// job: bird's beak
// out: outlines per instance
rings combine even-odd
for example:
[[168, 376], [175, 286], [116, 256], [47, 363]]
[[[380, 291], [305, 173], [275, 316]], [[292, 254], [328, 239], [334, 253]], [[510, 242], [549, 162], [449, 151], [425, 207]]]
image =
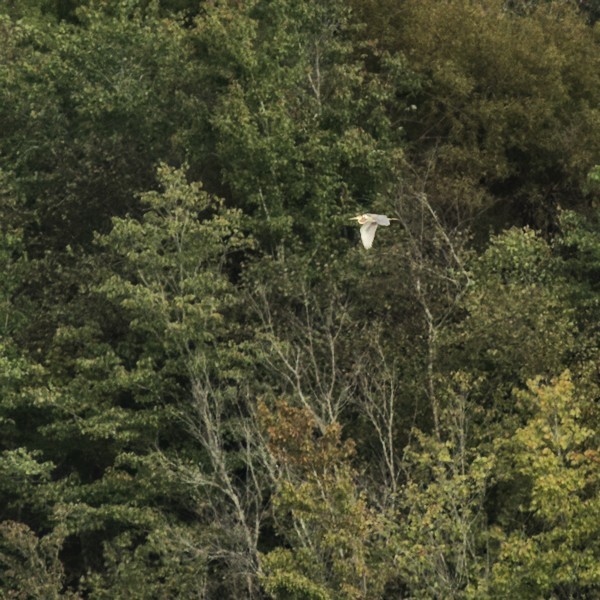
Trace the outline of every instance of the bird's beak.
[[356, 217], [351, 217], [350, 220], [356, 220], [358, 221], [360, 217], [358, 216], [354, 216]]

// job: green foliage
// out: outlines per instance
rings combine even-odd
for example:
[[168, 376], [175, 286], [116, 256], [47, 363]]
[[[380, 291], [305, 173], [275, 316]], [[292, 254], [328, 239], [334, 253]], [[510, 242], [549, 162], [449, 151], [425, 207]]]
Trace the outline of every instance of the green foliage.
[[15, 450], [5, 450], [0, 455], [0, 474], [2, 478], [0, 485], [0, 489], [6, 508], [20, 515], [24, 508], [32, 505], [39, 510], [49, 498], [48, 492], [44, 493], [54, 467], [51, 462], [39, 462], [40, 452], [27, 452], [23, 447]]
[[17, 185], [12, 175], [0, 170], [0, 218], [2, 223], [0, 227], [0, 268], [3, 274], [2, 280], [0, 284], [0, 334], [3, 338], [18, 330], [23, 325], [24, 317], [24, 306], [27, 302], [24, 298], [19, 302], [15, 302], [15, 296], [25, 275], [27, 262], [24, 250], [25, 244], [23, 226], [25, 221], [24, 214], [26, 210], [15, 189]]
[[275, 2], [252, 1], [233, 6], [226, 3], [209, 8], [205, 18], [198, 19], [193, 38], [210, 78], [207, 85], [217, 88], [218, 98], [211, 104], [210, 127], [215, 139], [215, 151], [223, 179], [233, 200], [254, 216], [253, 229], [269, 250], [297, 238], [306, 243], [319, 244], [327, 252], [333, 251], [332, 239], [343, 215], [386, 190], [398, 171], [401, 149], [402, 130], [391, 126], [389, 108], [395, 91], [393, 79], [388, 71], [378, 75], [366, 70], [363, 57], [353, 48], [352, 34], [355, 27], [346, 8], [339, 2], [299, 2], [295, 0], [279, 0]]
[[503, 227], [516, 221], [546, 228], [554, 221], [556, 204], [572, 206], [586, 203], [583, 197], [586, 175], [595, 162], [600, 142], [600, 133], [596, 99], [600, 91], [596, 32], [585, 23], [574, 2], [540, 2], [524, 16], [507, 9], [505, 0], [488, 0], [479, 3], [422, 1], [397, 2], [356, 0], [354, 4], [373, 32], [390, 51], [403, 53], [421, 81], [421, 91], [414, 100], [417, 111], [408, 117], [405, 127], [413, 146], [414, 160], [429, 172], [428, 185], [436, 204], [463, 207], [464, 211], [478, 209], [471, 204], [483, 196], [488, 204], [492, 198], [497, 200], [492, 212], [495, 223]]
[[596, 277], [600, 264], [600, 257], [598, 247], [600, 241], [597, 228], [598, 216], [597, 211], [586, 217], [569, 210], [560, 214], [561, 235], [556, 242], [557, 248], [566, 264], [567, 273], [574, 279], [577, 285], [588, 297], [588, 301], [593, 302], [592, 296], [597, 289], [598, 282]]
[[207, 565], [201, 548], [196, 548], [194, 539], [186, 528], [170, 527], [165, 525], [152, 531], [142, 543], [136, 542], [130, 532], [122, 534], [104, 546], [105, 568], [103, 573], [92, 573], [83, 580], [83, 587], [89, 591], [89, 597], [94, 599], [125, 598], [137, 598], [202, 597], [206, 577]]
[[171, 140], [178, 102], [172, 97], [176, 77], [183, 74], [173, 63], [184, 51], [181, 33], [169, 23], [156, 20], [132, 21], [126, 18], [111, 19], [88, 9], [85, 13], [85, 26], [34, 24], [3, 19], [1, 26], [6, 43], [0, 55], [2, 137], [0, 141], [0, 167], [11, 169], [16, 175], [20, 192], [34, 209], [36, 218], [29, 228], [29, 245], [38, 252], [53, 247], [63, 248], [66, 243], [89, 242], [93, 229], [105, 229], [111, 216], [132, 207], [132, 192], [149, 187], [153, 173], [153, 161], [173, 156]]
[[[175, 543], [165, 545], [165, 537], [174, 534], [181, 544], [196, 546], [212, 534], [176, 527], [171, 531], [160, 513], [147, 504], [175, 502], [203, 513], [203, 505], [216, 494], [227, 512], [226, 498], [236, 506], [237, 498], [222, 443], [235, 443], [234, 415], [220, 413], [220, 405], [229, 406], [227, 389], [246, 376], [238, 370], [245, 361], [238, 347], [244, 330], [233, 319], [240, 300], [230, 280], [231, 257], [252, 245], [241, 229], [241, 211], [223, 207], [223, 202], [204, 191], [199, 183], [187, 183], [185, 171], [160, 166], [157, 175], [163, 191], [143, 194], [140, 200], [145, 210], [141, 219], [116, 218], [111, 232], [96, 239], [116, 268], [95, 290], [122, 313], [128, 325], [124, 338], [116, 348], [123, 352], [107, 365], [102, 356], [84, 366], [79, 378], [85, 382], [108, 367], [112, 371], [110, 388], [99, 390], [112, 406], [85, 421], [90, 436], [104, 436], [104, 425], [121, 423], [121, 430], [107, 432], [114, 440], [110, 447], [127, 451], [116, 457], [114, 468], [108, 468], [101, 479], [88, 487], [87, 494], [93, 501], [91, 507], [72, 505], [65, 516], [77, 531], [110, 527], [117, 520], [124, 532], [105, 545], [109, 569], [105, 578], [92, 575], [87, 579], [95, 597], [109, 597], [117, 590], [125, 598], [143, 581], [145, 594], [155, 588], [158, 594], [185, 593], [202, 574], [211, 552], [186, 552]], [[152, 454], [141, 460], [137, 457], [152, 431], [157, 438], [179, 436], [175, 445], [182, 455], [177, 459]], [[216, 411], [204, 412], [207, 407], [200, 386], [206, 385]], [[123, 406], [115, 406], [111, 390], [130, 395]], [[220, 534], [236, 536], [230, 525]], [[215, 521], [206, 528], [227, 527]], [[105, 504], [110, 493], [114, 502], [109, 508]], [[225, 499], [216, 492], [223, 485]], [[203, 483], [214, 476], [212, 487]]]
[[485, 521], [485, 499], [496, 468], [496, 460], [493, 454], [478, 444], [473, 434], [482, 412], [473, 396], [474, 382], [463, 373], [456, 373], [443, 392], [442, 426], [439, 437], [417, 430], [413, 432], [414, 439], [404, 452], [406, 482], [400, 501], [400, 510], [394, 538], [397, 566], [415, 597], [482, 598], [487, 588], [486, 575], [486, 563], [490, 540], [492, 536]]
[[289, 598], [295, 600], [329, 600], [332, 596], [323, 586], [314, 582], [312, 578], [304, 573], [313, 573], [316, 566], [310, 556], [304, 557], [302, 550], [294, 553], [282, 548], [277, 548], [268, 554], [263, 560], [263, 568], [266, 572], [264, 583], [265, 590], [272, 598]]
[[588, 188], [592, 190], [597, 189], [600, 184], [600, 165], [595, 165], [589, 172], [587, 176]]
[[[91, 569], [86, 586], [101, 598], [119, 592], [123, 597], [161, 563], [166, 574], [157, 575], [156, 588], [176, 589], [179, 576], [184, 589], [188, 568], [196, 573], [203, 570], [204, 558], [187, 557], [163, 548], [156, 562], [147, 558], [168, 534], [164, 516], [158, 508], [188, 504], [183, 484], [169, 482], [161, 457], [153, 452], [156, 440], [179, 433], [178, 447], [192, 447], [176, 413], [191, 392], [192, 384], [200, 374], [236, 379], [239, 360], [234, 341], [240, 329], [227, 326], [229, 314], [239, 301], [228, 278], [229, 257], [249, 245], [240, 229], [240, 211], [222, 208], [222, 203], [202, 190], [200, 184], [187, 184], [184, 171], [160, 167], [158, 176], [164, 191], [145, 194], [140, 200], [145, 209], [141, 221], [131, 218], [115, 219], [112, 232], [97, 237], [103, 261], [79, 287], [88, 308], [97, 307], [98, 313], [82, 325], [73, 314], [54, 333], [49, 356], [52, 360], [51, 387], [35, 402], [41, 412], [36, 443], [57, 463], [69, 465], [70, 477], [63, 480], [52, 500], [54, 511], [48, 519], [66, 528], [68, 545], [64, 558], [78, 577]], [[115, 565], [113, 574], [94, 576], [95, 560], [83, 561], [71, 554], [73, 546], [81, 545], [84, 559], [98, 544], [104, 544], [106, 555], [136, 552], [126, 578]], [[26, 389], [17, 378], [19, 409], [23, 410]], [[34, 480], [30, 485], [33, 498], [39, 497], [43, 489]], [[110, 339], [105, 332], [117, 326], [122, 328], [117, 338]], [[16, 493], [14, 480], [7, 492]], [[8, 396], [3, 405], [9, 409]]]
[[[448, 332], [452, 344], [458, 343], [455, 366], [462, 369], [468, 363], [473, 373], [484, 378], [478, 385], [482, 385], [483, 402], [501, 412], [511, 407], [510, 395], [513, 385], [523, 385], [526, 380], [539, 374], [551, 374], [562, 366], [576, 346], [576, 330], [574, 309], [567, 301], [569, 290], [564, 278], [564, 267], [548, 242], [531, 229], [510, 229], [492, 240], [490, 245], [473, 266], [474, 283], [464, 298], [465, 318]], [[499, 416], [494, 413], [492, 422]]]
[[[111, 300], [118, 302], [127, 313], [132, 332], [151, 343], [146, 356], [138, 358], [141, 369], [147, 369], [146, 361], [156, 360], [158, 352], [194, 360], [194, 355], [210, 368], [226, 352], [219, 343], [232, 332], [227, 322], [227, 313], [238, 301], [227, 275], [228, 256], [250, 246], [241, 230], [241, 211], [232, 209], [223, 209], [221, 201], [213, 198], [196, 183], [187, 184], [184, 171], [175, 171], [164, 166], [159, 169], [158, 177], [164, 189], [162, 193], [149, 192], [141, 197], [146, 209], [141, 223], [132, 218], [116, 219], [112, 231], [98, 239], [99, 243], [121, 259], [121, 274], [110, 277], [99, 289]], [[160, 344], [160, 351], [153, 342], [153, 338]], [[167, 357], [165, 368], [170, 364]]]

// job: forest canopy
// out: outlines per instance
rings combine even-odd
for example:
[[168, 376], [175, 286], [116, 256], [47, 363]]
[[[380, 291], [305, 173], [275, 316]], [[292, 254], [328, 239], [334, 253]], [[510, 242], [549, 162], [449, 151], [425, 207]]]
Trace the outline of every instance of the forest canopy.
[[[600, 593], [600, 112], [600, 2], [564, 0], [222, 0], [27, 0], [0, 4], [0, 383], [0, 597], [20, 599], [242, 598], [286, 600], [552, 598], [596, 598]], [[352, 217], [368, 211], [394, 218], [366, 251]]]

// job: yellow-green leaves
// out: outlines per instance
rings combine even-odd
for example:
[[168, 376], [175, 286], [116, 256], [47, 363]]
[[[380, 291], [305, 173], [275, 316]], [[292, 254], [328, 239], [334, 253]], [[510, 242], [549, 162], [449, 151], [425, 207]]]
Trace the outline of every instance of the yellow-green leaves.
[[355, 481], [357, 474], [351, 466], [350, 459], [353, 453], [353, 442], [341, 440], [341, 427], [334, 422], [319, 433], [316, 420], [309, 410], [290, 407], [286, 402], [280, 402], [272, 412], [262, 405], [260, 409], [261, 419], [268, 435], [268, 444], [280, 470], [273, 499], [274, 518], [279, 535], [283, 535], [290, 545], [290, 550], [278, 548], [266, 554], [261, 561], [265, 589], [275, 598], [283, 600], [290, 598], [310, 598], [348, 600], [380, 595], [391, 567], [383, 557], [377, 539], [385, 539], [384, 518], [369, 508]]
[[516, 392], [516, 399], [528, 416], [527, 423], [517, 430], [510, 446], [514, 458], [516, 474], [528, 488], [527, 502], [520, 508], [528, 517], [522, 530], [513, 532], [502, 544], [498, 562], [494, 568], [493, 586], [499, 591], [521, 594], [523, 598], [547, 597], [556, 590], [593, 589], [600, 584], [600, 570], [597, 559], [600, 535], [600, 449], [596, 431], [586, 424], [582, 414], [592, 399], [581, 397], [570, 373], [566, 371], [546, 384], [540, 379], [529, 381], [528, 390]]
[[3, 520], [0, 526], [0, 565], [3, 596], [10, 598], [23, 598], [25, 593], [30, 597], [44, 598], [48, 600], [57, 600], [61, 598], [76, 600], [80, 595], [65, 589], [65, 575], [64, 568], [59, 556], [63, 540], [60, 532], [51, 533], [40, 538], [24, 523]]
[[[545, 522], [554, 524], [573, 519], [577, 514], [586, 511], [585, 506], [590, 499], [588, 493], [600, 483], [596, 460], [600, 448], [595, 445], [595, 431], [586, 426], [581, 413], [586, 401], [577, 395], [570, 373], [566, 371], [547, 385], [538, 379], [531, 381], [527, 392], [518, 392], [517, 397], [531, 415], [528, 424], [516, 431], [515, 441], [520, 451], [516, 457], [518, 470], [532, 480], [531, 507]], [[599, 503], [592, 499], [592, 505]]]

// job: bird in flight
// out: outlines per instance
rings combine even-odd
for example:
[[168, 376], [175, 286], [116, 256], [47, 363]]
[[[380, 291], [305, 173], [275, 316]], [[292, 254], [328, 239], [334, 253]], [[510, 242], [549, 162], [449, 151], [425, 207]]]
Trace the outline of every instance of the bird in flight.
[[370, 249], [372, 246], [376, 231], [378, 226], [389, 226], [391, 220], [399, 220], [394, 218], [389, 218], [385, 215], [366, 213], [352, 218], [352, 220], [357, 220], [360, 225], [361, 225], [360, 232], [363, 245], [366, 249]]

